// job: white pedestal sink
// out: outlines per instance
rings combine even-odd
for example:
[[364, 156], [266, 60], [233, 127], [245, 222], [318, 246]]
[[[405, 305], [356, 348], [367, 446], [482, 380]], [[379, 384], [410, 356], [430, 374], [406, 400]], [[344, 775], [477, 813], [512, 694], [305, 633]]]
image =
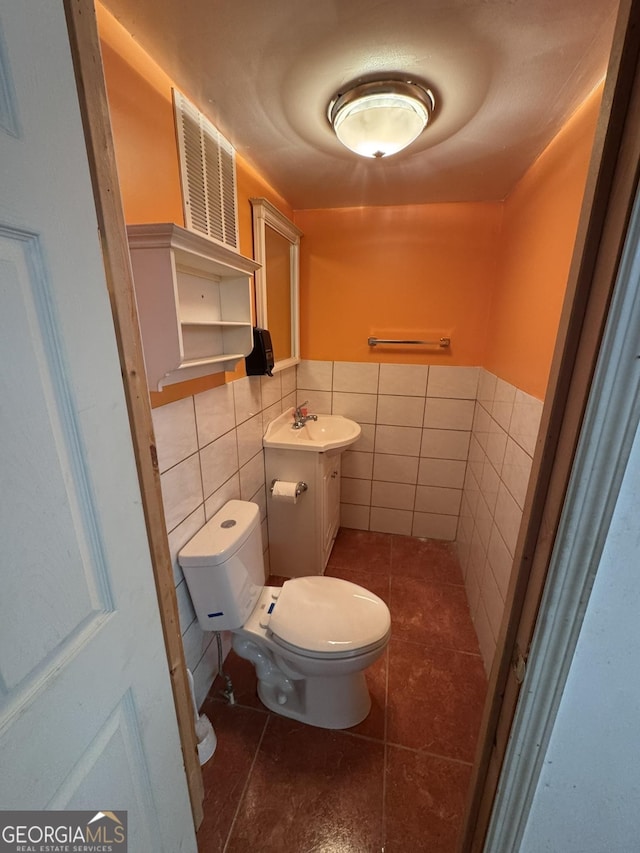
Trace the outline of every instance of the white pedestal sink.
[[[263, 438], [268, 504], [270, 573], [287, 577], [323, 574], [340, 523], [340, 465], [342, 452], [360, 438], [361, 426], [350, 419], [337, 415], [318, 415], [316, 421], [309, 420], [299, 429], [293, 429], [294, 409], [290, 408], [270, 423]], [[270, 493], [275, 480], [305, 484], [307, 488], [301, 492], [295, 503], [278, 500]]]

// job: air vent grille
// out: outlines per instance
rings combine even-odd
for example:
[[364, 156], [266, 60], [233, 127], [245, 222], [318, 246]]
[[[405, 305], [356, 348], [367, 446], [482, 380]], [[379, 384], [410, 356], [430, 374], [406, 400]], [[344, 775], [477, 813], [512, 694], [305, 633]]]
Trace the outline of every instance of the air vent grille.
[[182, 93], [174, 89], [174, 105], [180, 160], [185, 223], [187, 228], [202, 233], [231, 248], [238, 250], [238, 229], [235, 161], [235, 150], [219, 131]]

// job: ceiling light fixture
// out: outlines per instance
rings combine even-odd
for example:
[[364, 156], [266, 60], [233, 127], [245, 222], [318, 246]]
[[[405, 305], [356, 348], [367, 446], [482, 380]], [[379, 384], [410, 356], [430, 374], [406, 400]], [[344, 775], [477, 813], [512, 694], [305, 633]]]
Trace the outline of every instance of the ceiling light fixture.
[[384, 80], [360, 84], [335, 96], [329, 104], [328, 118], [340, 142], [348, 148], [361, 156], [376, 158], [386, 157], [396, 153], [410, 145], [422, 132], [430, 119], [435, 106], [435, 100], [432, 92], [423, 86], [407, 81]]

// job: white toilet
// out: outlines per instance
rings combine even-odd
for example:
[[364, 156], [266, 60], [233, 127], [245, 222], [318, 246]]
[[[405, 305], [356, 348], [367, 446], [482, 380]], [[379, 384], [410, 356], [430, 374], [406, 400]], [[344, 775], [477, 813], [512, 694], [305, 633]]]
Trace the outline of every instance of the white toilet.
[[232, 499], [180, 550], [179, 557], [200, 625], [206, 631], [233, 631], [233, 647], [238, 654], [254, 663], [258, 679], [258, 694], [263, 703], [274, 712], [320, 727], [338, 729], [354, 726], [367, 716], [371, 703], [363, 671], [379, 658], [388, 644], [390, 633], [390, 615], [387, 605], [377, 596], [360, 586], [337, 578], [314, 576], [290, 579], [281, 587], [265, 587], [259, 512], [257, 504]]

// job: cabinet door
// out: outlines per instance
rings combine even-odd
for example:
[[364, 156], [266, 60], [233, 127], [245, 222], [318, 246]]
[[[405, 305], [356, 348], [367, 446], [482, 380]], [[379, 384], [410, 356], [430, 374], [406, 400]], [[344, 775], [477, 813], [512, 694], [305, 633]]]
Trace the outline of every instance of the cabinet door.
[[338, 531], [340, 516], [340, 455], [324, 456], [322, 468], [322, 484], [321, 543], [323, 558], [323, 569], [328, 560], [334, 540]]

